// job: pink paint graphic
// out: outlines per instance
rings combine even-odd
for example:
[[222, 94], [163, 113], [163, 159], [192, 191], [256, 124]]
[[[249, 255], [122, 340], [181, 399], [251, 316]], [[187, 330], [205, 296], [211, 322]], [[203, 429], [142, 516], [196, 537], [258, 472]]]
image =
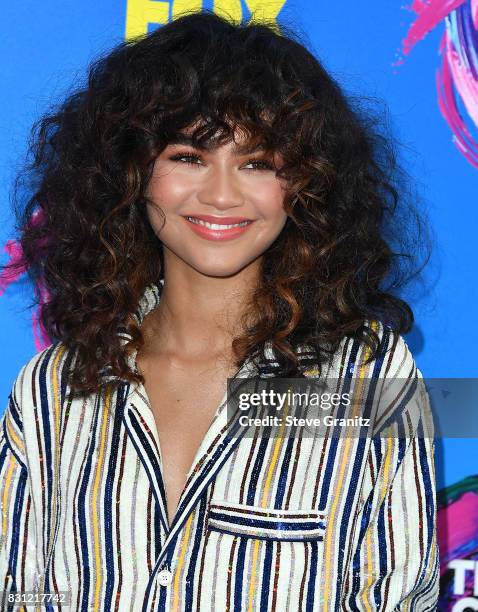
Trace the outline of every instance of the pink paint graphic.
[[[471, 476], [440, 491], [437, 496], [438, 506], [437, 528], [440, 557], [440, 597], [439, 610], [477, 610], [478, 601], [478, 476]], [[462, 607], [466, 603], [470, 607]]]
[[[14, 240], [8, 240], [5, 245], [4, 248], [9, 257], [6, 267], [0, 274], [0, 297], [7, 290], [9, 286], [19, 279], [27, 270], [25, 263], [23, 261], [23, 252], [19, 243]], [[35, 346], [38, 352], [52, 343], [39, 318], [39, 311], [43, 304], [49, 300], [49, 295], [47, 289], [40, 283], [35, 284], [35, 290], [38, 300], [38, 307], [32, 315], [32, 326]], [[41, 223], [43, 216], [43, 211], [37, 210], [32, 216], [30, 223], [34, 225]], [[15, 265], [15, 268], [11, 267]]]
[[[440, 43], [439, 52], [442, 57], [442, 63], [436, 74], [436, 82], [439, 108], [453, 133], [453, 142], [461, 153], [474, 167], [478, 169], [478, 142], [471, 132], [478, 127], [478, 0], [415, 0], [409, 8], [416, 13], [417, 17], [411, 25], [403, 42], [403, 54], [408, 55], [416, 44], [444, 20], [445, 30]], [[398, 64], [404, 63], [401, 59]]]

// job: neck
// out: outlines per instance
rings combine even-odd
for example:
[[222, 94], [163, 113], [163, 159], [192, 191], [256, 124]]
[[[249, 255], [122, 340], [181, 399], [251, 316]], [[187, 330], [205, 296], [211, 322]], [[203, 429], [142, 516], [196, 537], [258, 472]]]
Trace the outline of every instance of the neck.
[[251, 295], [258, 282], [259, 260], [232, 276], [226, 277], [212, 277], [199, 273], [190, 267], [164, 264], [164, 283], [159, 306], [146, 317], [142, 327], [146, 345], [150, 351], [199, 359], [219, 354], [232, 356], [231, 344], [233, 339], [243, 331], [241, 327], [241, 318], [246, 310]]

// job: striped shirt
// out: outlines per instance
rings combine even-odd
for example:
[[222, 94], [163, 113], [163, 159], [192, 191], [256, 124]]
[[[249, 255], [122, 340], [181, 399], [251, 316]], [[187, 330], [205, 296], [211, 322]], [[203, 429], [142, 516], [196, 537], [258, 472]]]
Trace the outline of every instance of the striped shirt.
[[[68, 398], [65, 373], [74, 361], [72, 351], [59, 341], [38, 353], [23, 366], [15, 380], [0, 426], [0, 500], [2, 511], [0, 550], [0, 592], [66, 593], [70, 603], [41, 609], [113, 611], [305, 611], [423, 611], [436, 609], [439, 571], [437, 542], [433, 423], [423, 378], [403, 338], [374, 319], [367, 322], [378, 334], [382, 345], [377, 357], [364, 366], [367, 350], [363, 342], [345, 337], [332, 360], [327, 373], [364, 396], [365, 406], [380, 406], [372, 421], [377, 425], [391, 407], [418, 408], [416, 420], [408, 414], [405, 436], [319, 436], [262, 437], [242, 435], [224, 397], [195, 456], [173, 520], [168, 519], [159, 440], [155, 420], [143, 385], [120, 381], [82, 399]], [[163, 283], [147, 287], [135, 314], [139, 323], [159, 303]], [[236, 377], [270, 377], [269, 370], [248, 359]], [[402, 383], [388, 398], [383, 383], [393, 379]], [[306, 377], [318, 377], [318, 369], [307, 369]], [[268, 361], [273, 365], [273, 354], [268, 344]]]

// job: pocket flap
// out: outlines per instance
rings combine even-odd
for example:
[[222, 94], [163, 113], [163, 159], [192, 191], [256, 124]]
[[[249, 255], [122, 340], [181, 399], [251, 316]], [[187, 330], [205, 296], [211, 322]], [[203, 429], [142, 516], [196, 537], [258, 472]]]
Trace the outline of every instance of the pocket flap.
[[217, 500], [212, 500], [209, 504], [207, 524], [210, 529], [231, 535], [263, 539], [290, 541], [322, 541], [326, 525], [326, 514], [314, 509], [278, 509], [241, 504]]

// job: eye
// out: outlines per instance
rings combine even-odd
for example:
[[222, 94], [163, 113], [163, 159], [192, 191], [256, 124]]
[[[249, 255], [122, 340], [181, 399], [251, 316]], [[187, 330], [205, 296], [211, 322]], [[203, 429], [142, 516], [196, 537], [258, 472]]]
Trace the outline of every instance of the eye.
[[[184, 160], [184, 164], [185, 163], [192, 166], [199, 166], [198, 161], [202, 162], [202, 158], [200, 156], [187, 152], [178, 152], [178, 153], [169, 157], [170, 161], [180, 161]], [[244, 168], [247, 170], [267, 170], [267, 171], [275, 169], [272, 163], [268, 161], [264, 160], [256, 159], [252, 158], [247, 161], [245, 165], [253, 165], [255, 168]]]
[[201, 159], [197, 156], [189, 153], [178, 153], [178, 154], [171, 156], [169, 159], [173, 161], [177, 161], [186, 160], [185, 164], [186, 163], [190, 165], [199, 165], [193, 160], [197, 160]]
[[269, 162], [265, 160], [250, 159], [249, 161], [248, 159], [247, 165], [254, 164], [258, 170], [274, 170], [274, 166]]

